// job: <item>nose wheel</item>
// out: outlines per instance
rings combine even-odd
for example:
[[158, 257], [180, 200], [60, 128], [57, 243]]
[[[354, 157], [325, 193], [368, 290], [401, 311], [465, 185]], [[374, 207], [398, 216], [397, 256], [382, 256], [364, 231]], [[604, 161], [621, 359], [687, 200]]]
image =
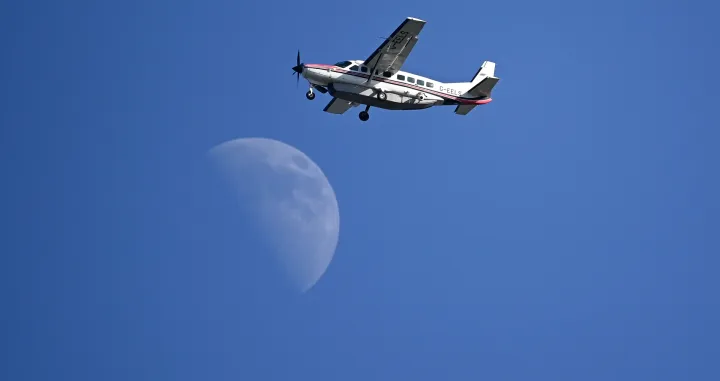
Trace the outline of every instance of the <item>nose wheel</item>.
[[367, 105], [365, 110], [360, 112], [359, 115], [360, 120], [363, 121], [363, 122], [368, 120], [369, 119], [369, 115], [368, 111], [370, 107], [371, 106]]
[[315, 95], [311, 88], [306, 94], [306, 98], [309, 100], [311, 100], [315, 99]]

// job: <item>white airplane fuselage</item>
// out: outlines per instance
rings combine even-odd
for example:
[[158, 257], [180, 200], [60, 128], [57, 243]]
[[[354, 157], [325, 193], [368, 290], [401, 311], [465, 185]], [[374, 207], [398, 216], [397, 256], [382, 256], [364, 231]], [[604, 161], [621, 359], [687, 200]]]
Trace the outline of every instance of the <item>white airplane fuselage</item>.
[[442, 105], [479, 105], [488, 103], [493, 100], [488, 97], [477, 98], [464, 96], [471, 86], [471, 83], [444, 83], [411, 73], [402, 71], [393, 74], [378, 72], [370, 76], [371, 68], [363, 66], [363, 61], [354, 60], [340, 62], [334, 65], [320, 64], [303, 64], [301, 75], [313, 85], [327, 89], [332, 96], [352, 103], [356, 106], [362, 104], [374, 107], [393, 110], [416, 110]]

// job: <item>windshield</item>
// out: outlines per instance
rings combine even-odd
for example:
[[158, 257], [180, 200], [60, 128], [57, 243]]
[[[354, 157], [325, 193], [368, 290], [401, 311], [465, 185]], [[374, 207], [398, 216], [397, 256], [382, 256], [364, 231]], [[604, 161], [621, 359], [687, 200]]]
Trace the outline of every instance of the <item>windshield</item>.
[[351, 62], [349, 61], [341, 61], [337, 63], [334, 65], [342, 68], [345, 68], [351, 65]]

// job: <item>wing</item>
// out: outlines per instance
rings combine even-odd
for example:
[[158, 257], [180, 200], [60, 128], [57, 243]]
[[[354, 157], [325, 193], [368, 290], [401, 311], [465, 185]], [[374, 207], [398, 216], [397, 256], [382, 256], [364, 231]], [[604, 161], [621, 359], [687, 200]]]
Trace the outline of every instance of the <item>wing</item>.
[[418, 40], [418, 36], [426, 22], [417, 18], [408, 17], [364, 62], [366, 66], [381, 73], [386, 71], [395, 74], [402, 66]]
[[352, 105], [352, 103], [347, 101], [336, 98], [332, 98], [332, 99], [326, 106], [323, 111], [330, 113], [337, 114], [342, 114], [348, 110]]

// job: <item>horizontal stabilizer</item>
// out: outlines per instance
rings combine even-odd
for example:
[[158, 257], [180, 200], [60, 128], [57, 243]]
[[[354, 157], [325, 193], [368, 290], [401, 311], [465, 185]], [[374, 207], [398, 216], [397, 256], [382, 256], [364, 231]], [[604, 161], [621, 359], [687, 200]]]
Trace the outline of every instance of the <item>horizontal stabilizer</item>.
[[468, 92], [468, 94], [474, 97], [490, 97], [492, 90], [499, 80], [499, 78], [491, 76], [487, 76], [478, 83], [471, 88]]
[[475, 104], [461, 104], [456, 107], [455, 112], [456, 114], [461, 115], [466, 115], [471, 111], [478, 105]]

